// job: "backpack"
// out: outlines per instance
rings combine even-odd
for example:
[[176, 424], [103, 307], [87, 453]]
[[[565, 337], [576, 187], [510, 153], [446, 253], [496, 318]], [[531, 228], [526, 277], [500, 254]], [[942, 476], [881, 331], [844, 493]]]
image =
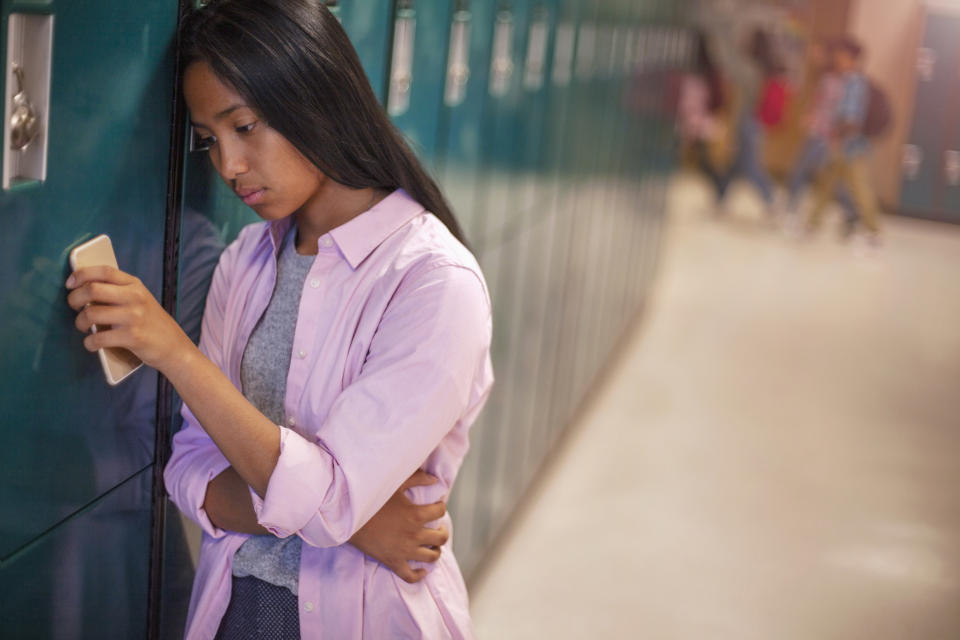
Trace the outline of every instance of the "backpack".
[[862, 127], [862, 134], [868, 138], [876, 137], [885, 132], [888, 128], [892, 119], [892, 112], [888, 96], [873, 80], [868, 79], [868, 98], [866, 111]]
[[765, 81], [762, 87], [756, 110], [756, 117], [767, 127], [774, 127], [780, 123], [785, 113], [788, 99], [788, 89], [787, 84], [783, 78], [772, 76]]

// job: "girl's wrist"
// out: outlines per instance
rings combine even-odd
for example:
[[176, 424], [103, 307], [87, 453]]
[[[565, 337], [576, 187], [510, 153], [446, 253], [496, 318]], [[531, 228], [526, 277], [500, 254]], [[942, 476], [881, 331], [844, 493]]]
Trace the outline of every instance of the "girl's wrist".
[[184, 333], [179, 345], [170, 350], [166, 358], [156, 366], [157, 370], [170, 380], [175, 388], [184, 379], [188, 371], [195, 366], [196, 357], [202, 355], [198, 348]]

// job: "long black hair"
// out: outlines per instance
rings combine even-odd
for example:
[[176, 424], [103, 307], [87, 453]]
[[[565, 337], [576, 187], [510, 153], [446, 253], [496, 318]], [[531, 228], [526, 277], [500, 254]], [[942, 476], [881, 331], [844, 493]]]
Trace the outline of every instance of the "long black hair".
[[758, 66], [764, 77], [776, 76], [784, 73], [785, 67], [780, 58], [776, 49], [776, 45], [770, 35], [765, 31], [758, 28], [752, 32], [749, 39], [747, 52], [750, 57]]
[[694, 71], [704, 79], [708, 89], [707, 107], [709, 112], [716, 113], [725, 106], [726, 99], [723, 83], [723, 77], [711, 54], [707, 33], [702, 30], [698, 30], [695, 35]]
[[460, 227], [438, 186], [421, 165], [376, 98], [351, 43], [336, 17], [332, 15], [321, 0], [214, 0], [202, 8], [187, 13], [180, 29], [182, 68], [194, 62], [206, 61], [220, 79], [237, 91], [276, 130], [331, 179], [350, 188], [402, 189], [438, 217], [459, 240], [464, 240]]

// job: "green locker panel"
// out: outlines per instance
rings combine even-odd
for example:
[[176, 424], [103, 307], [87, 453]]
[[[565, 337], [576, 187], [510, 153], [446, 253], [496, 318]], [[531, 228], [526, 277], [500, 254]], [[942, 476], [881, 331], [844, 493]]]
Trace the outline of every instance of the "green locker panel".
[[441, 168], [438, 174], [440, 184], [454, 211], [469, 242], [474, 244], [481, 234], [484, 217], [478, 205], [481, 164], [483, 160], [483, 120], [495, 10], [494, 3], [478, 0], [468, 2], [462, 0], [455, 4], [456, 9], [451, 19], [446, 78], [438, 141]]
[[543, 205], [551, 201], [548, 190], [555, 185], [547, 179], [545, 146], [547, 104], [550, 97], [550, 55], [554, 37], [556, 9], [554, 2], [535, 1], [531, 3], [523, 52], [520, 83], [523, 95], [515, 130], [520, 149], [518, 160], [512, 171], [510, 198], [517, 213], [507, 228], [507, 235], [519, 237], [511, 308], [508, 367], [514, 374], [515, 383], [503, 391], [506, 420], [515, 427], [509, 429], [500, 447], [505, 471], [502, 481], [512, 492], [511, 500], [517, 498], [530, 468], [528, 457], [528, 434], [531, 430], [540, 373], [541, 349], [540, 335], [547, 311], [548, 276], [547, 265], [552, 247], [553, 212]]
[[373, 89], [378, 98], [383, 102], [386, 94], [387, 68], [387, 45], [390, 41], [392, 6], [391, 0], [345, 1], [338, 9], [337, 14], [358, 55]]
[[414, 150], [431, 173], [435, 173], [438, 148], [438, 122], [443, 102], [444, 83], [446, 74], [446, 56], [452, 9], [451, 0], [397, 0], [395, 8], [390, 66], [386, 104], [388, 113], [397, 127], [403, 131]]
[[[960, 157], [946, 152], [958, 150], [951, 147], [956, 135], [957, 115], [946, 106], [955, 104], [960, 91], [955, 65], [960, 56], [960, 41], [956, 36], [960, 27], [960, 16], [932, 12], [927, 20], [922, 42], [918, 51], [918, 76], [915, 96], [913, 121], [904, 151], [904, 171], [901, 185], [900, 206], [905, 213], [942, 217], [947, 211], [945, 199], [945, 167], [946, 162], [960, 165]], [[957, 204], [958, 198], [954, 195], [950, 204]], [[960, 166], [952, 172], [960, 176]], [[953, 209], [955, 217], [960, 209]]]
[[[97, 356], [82, 349], [82, 336], [73, 326], [74, 314], [66, 304], [67, 255], [73, 246], [102, 232], [111, 235], [120, 267], [138, 276], [156, 296], [160, 293], [173, 76], [171, 44], [177, 16], [177, 4], [159, 0], [131, 3], [113, 0], [87, 2], [4, 3], [0, 50], [6, 52], [7, 21], [11, 11], [54, 14], [51, 96], [46, 182], [21, 184], [0, 194], [0, 211], [6, 230], [0, 244], [6, 276], [0, 284], [0, 299], [8, 316], [0, 332], [0, 424], [4, 424], [0, 461], [0, 507], [10, 516], [0, 520], [0, 558], [7, 558], [30, 541], [148, 466], [153, 458], [157, 375], [145, 367], [115, 389], [106, 384]], [[24, 60], [25, 73], [32, 73], [35, 61]]]
[[145, 636], [147, 623], [147, 591], [151, 517], [151, 493], [152, 469], [146, 469], [122, 483], [66, 521], [0, 564], [0, 581], [4, 586], [4, 596], [0, 601], [0, 627], [4, 638], [28, 638], [32, 640], [71, 638], [141, 638]]

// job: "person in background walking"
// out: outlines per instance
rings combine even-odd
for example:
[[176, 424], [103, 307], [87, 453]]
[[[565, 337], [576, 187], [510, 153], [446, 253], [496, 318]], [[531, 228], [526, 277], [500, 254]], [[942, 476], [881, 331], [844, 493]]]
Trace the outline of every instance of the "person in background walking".
[[870, 144], [863, 130], [868, 111], [871, 91], [867, 79], [860, 69], [862, 61], [862, 46], [852, 38], [846, 37], [838, 42], [833, 55], [835, 68], [842, 82], [841, 96], [833, 112], [828, 159], [821, 176], [814, 186], [814, 205], [807, 223], [808, 231], [813, 232], [818, 228], [825, 208], [830, 202], [838, 186], [844, 186], [849, 189], [870, 243], [875, 245], [879, 242], [880, 226], [876, 198], [870, 181], [868, 161]]
[[740, 108], [737, 157], [728, 180], [739, 174], [743, 175], [755, 185], [765, 205], [766, 211], [771, 217], [775, 212], [775, 202], [774, 183], [763, 163], [764, 129], [780, 124], [785, 109], [788, 93], [784, 69], [775, 50], [774, 43], [765, 31], [758, 29], [753, 31], [747, 42], [747, 55], [759, 73], [758, 82], [751, 86], [741, 84]]
[[696, 34], [696, 53], [693, 69], [682, 77], [677, 108], [677, 125], [685, 157], [709, 178], [718, 200], [723, 197], [727, 185], [726, 174], [728, 170], [732, 153], [731, 129], [727, 112], [727, 103], [723, 77], [710, 52], [706, 34], [701, 31]]
[[[835, 44], [821, 41], [812, 41], [808, 49], [808, 67], [806, 72], [803, 94], [811, 97], [806, 106], [808, 110], [805, 118], [806, 140], [798, 155], [788, 181], [788, 192], [787, 211], [789, 215], [788, 230], [792, 231], [798, 228], [800, 199], [803, 192], [823, 168], [829, 157], [834, 116], [843, 94], [843, 79], [835, 72], [833, 59]], [[858, 216], [856, 209], [847, 189], [842, 187], [834, 194], [844, 213], [843, 237], [848, 237], [854, 230]]]

